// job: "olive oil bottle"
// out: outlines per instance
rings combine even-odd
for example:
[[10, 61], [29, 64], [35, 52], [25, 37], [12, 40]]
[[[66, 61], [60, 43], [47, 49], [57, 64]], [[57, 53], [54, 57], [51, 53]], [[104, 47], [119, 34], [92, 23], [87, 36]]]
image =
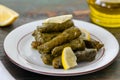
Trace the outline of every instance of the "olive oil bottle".
[[120, 27], [120, 0], [87, 0], [88, 2], [89, 7], [91, 12], [90, 15], [91, 21], [99, 25], [106, 27], [112, 27], [110, 28]]

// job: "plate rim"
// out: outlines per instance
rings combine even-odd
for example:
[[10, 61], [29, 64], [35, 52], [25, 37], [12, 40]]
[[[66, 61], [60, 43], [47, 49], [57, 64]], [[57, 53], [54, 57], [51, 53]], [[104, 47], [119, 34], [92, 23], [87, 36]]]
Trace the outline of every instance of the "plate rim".
[[35, 70], [31, 69], [28, 68], [16, 62], [12, 59], [10, 57], [6, 51], [5, 50], [5, 41], [7, 37], [8, 35], [9, 37], [9, 34], [16, 30], [17, 29], [18, 29], [23, 26], [27, 24], [28, 24], [39, 21], [43, 21], [44, 20], [39, 20], [27, 23], [20, 26], [10, 32], [6, 37], [4, 41], [4, 45], [2, 46], [4, 46], [4, 50], [5, 54], [10, 60], [12, 62], [16, 65], [28, 71], [34, 72], [35, 73], [47, 75], [56, 76], [71, 76], [82, 75], [92, 73], [100, 70], [108, 66], [115, 60], [118, 55], [119, 51], [119, 44], [117, 40], [110, 32], [103, 28], [98, 26], [98, 25], [93, 24], [89, 22], [79, 20], [73, 19], [73, 21], [83, 22], [88, 24], [92, 24], [92, 25], [102, 29], [106, 31], [111, 35], [113, 36], [111, 37], [114, 37], [118, 45], [117, 44], [118, 48], [117, 53], [115, 54], [117, 54], [114, 58], [113, 60], [106, 64], [105, 65], [93, 70], [85, 72], [75, 73], [51, 73], [40, 71]]

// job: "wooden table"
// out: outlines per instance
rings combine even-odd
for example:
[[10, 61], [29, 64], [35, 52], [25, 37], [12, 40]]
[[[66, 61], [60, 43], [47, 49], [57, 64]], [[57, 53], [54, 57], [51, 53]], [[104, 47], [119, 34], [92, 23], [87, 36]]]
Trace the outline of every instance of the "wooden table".
[[[7, 6], [18, 12], [20, 15], [20, 16], [16, 21], [15, 23], [10, 26], [4, 28], [0, 28], [0, 60], [2, 61], [6, 68], [13, 76], [16, 80], [48, 80], [46, 79], [53, 80], [120, 80], [120, 53], [118, 56], [115, 61], [111, 65], [104, 69], [100, 71], [93, 73], [85, 75], [80, 76], [66, 77], [60, 77], [50, 76], [42, 75], [30, 72], [23, 69], [13, 64], [4, 53], [5, 53], [3, 47], [3, 43], [5, 38], [7, 34], [17, 27], [29, 22], [33, 21], [47, 18], [53, 16], [65, 14], [73, 14], [74, 18], [77, 19], [85, 21], [90, 22], [89, 17], [89, 9], [87, 5], [86, 0], [0, 0], [0, 4], [6, 5]], [[120, 28], [104, 28], [106, 29], [112, 33], [117, 39], [120, 44]]]

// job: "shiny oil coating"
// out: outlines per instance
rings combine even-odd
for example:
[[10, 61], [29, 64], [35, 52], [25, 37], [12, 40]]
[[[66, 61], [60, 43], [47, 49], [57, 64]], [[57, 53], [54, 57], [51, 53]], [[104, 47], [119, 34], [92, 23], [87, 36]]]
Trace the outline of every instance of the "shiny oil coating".
[[54, 48], [53, 47], [52, 54], [54, 56], [60, 56], [62, 54], [62, 50], [66, 47], [68, 47], [68, 46], [72, 48], [72, 50], [81, 50], [81, 51], [85, 49], [85, 45], [82, 39], [78, 38], [76, 39], [75, 39], [71, 41], [68, 43], [58, 46]]
[[80, 36], [81, 35], [81, 31], [77, 28], [76, 27], [72, 27], [70, 28], [69, 28], [64, 31], [60, 34], [51, 40], [39, 46], [38, 49], [40, 53], [50, 53], [51, 50], [55, 47], [70, 41]]

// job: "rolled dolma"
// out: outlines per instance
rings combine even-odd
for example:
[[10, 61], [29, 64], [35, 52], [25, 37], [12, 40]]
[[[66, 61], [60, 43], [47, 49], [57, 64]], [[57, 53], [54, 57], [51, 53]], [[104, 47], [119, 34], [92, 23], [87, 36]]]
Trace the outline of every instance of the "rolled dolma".
[[35, 41], [32, 41], [31, 46], [36, 49], [37, 49], [37, 47], [46, 42], [57, 36], [57, 35], [61, 33], [57, 32], [59, 33], [56, 32], [52, 33], [42, 33], [38, 30], [40, 29], [38, 28], [35, 30], [34, 31], [32, 35], [35, 39]]
[[44, 64], [51, 65], [52, 65], [53, 56], [50, 54], [41, 54], [41, 58]]
[[52, 32], [61, 32], [68, 28], [72, 27], [73, 25], [74, 27], [74, 24], [72, 20], [70, 19], [72, 19], [72, 15], [61, 15], [63, 16], [52, 17], [47, 19], [43, 21], [42, 26], [44, 26], [39, 29], [39, 30], [44, 33], [47, 32], [47, 33]]
[[62, 45], [55, 47], [52, 51], [52, 55], [56, 57], [56, 56], [60, 56], [62, 54], [62, 50], [66, 47], [68, 46], [72, 48], [72, 50], [75, 50], [73, 51], [78, 50], [84, 50], [85, 49], [85, 45], [82, 39], [78, 38], [76, 39], [75, 39], [71, 41], [68, 43], [66, 43]]
[[67, 21], [61, 24], [62, 23], [43, 23], [42, 26], [44, 26], [40, 28], [40, 31], [44, 33], [47, 32], [45, 33], [56, 32], [61, 32], [68, 28], [73, 27], [71, 26], [75, 26], [74, 25], [73, 21], [69, 20], [70, 21]]
[[76, 51], [75, 54], [77, 58], [77, 61], [78, 63], [82, 61], [93, 61], [95, 58], [97, 51], [97, 49], [86, 49], [83, 51]]
[[37, 29], [36, 29], [33, 34], [34, 37], [36, 41], [42, 44], [50, 40], [55, 37], [59, 34], [61, 34], [59, 32], [47, 33], [42, 33]]
[[59, 57], [55, 57], [52, 62], [52, 66], [57, 69], [64, 67], [62, 65], [61, 56], [57, 56]]
[[105, 45], [103, 44], [98, 41], [91, 39], [93, 40], [88, 41], [90, 40], [84, 40], [86, 47], [87, 48], [94, 48], [98, 50], [100, 49]]
[[58, 46], [67, 42], [69, 42], [74, 39], [77, 38], [81, 35], [81, 31], [77, 28], [76, 27], [73, 27], [69, 28], [62, 32], [62, 33], [55, 37], [51, 40], [39, 46], [38, 47], [38, 51], [42, 53], [50, 53], [50, 52], [54, 47]]

